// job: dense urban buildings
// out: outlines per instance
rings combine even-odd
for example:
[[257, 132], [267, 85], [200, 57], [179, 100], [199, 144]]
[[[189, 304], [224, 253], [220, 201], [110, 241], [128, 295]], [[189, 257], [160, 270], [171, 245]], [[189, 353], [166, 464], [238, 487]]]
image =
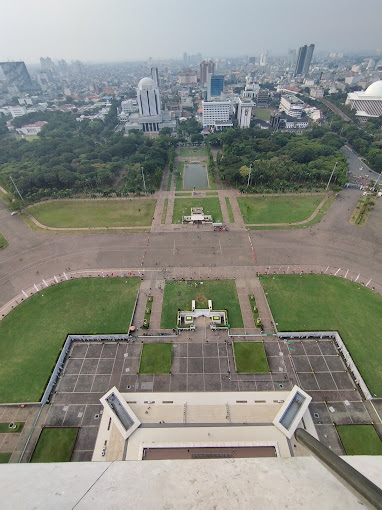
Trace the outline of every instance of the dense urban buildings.
[[5, 86], [9, 89], [14, 93], [31, 92], [37, 88], [32, 82], [24, 62], [0, 62], [0, 83], [5, 81]]
[[200, 83], [202, 86], [207, 84], [208, 73], [209, 74], [213, 74], [215, 70], [215, 65], [213, 61], [209, 60], [210, 61], [204, 61], [200, 63]]

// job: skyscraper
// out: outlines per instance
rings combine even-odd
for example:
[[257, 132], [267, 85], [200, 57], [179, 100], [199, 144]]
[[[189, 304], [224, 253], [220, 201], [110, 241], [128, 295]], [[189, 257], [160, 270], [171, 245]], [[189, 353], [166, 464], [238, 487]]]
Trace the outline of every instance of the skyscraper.
[[159, 72], [158, 67], [151, 67], [151, 77], [152, 79], [155, 83], [158, 88], [159, 86]]
[[215, 70], [215, 66], [214, 62], [210, 60], [211, 61], [205, 61], [201, 62], [200, 67], [200, 83], [203, 87], [207, 82], [207, 78], [208, 74], [213, 74]]
[[224, 85], [224, 75], [216, 75], [208, 73], [207, 82], [207, 100], [209, 100], [213, 97], [217, 97], [220, 96], [223, 91]]
[[0, 62], [0, 81], [5, 81], [8, 87], [15, 87], [21, 92], [29, 92], [35, 90], [39, 87], [34, 86], [25, 65], [23, 61], [17, 62]]
[[299, 48], [298, 53], [295, 70], [294, 72], [294, 76], [300, 75], [304, 76], [308, 73], [314, 50], [315, 46], [313, 43], [309, 47], [305, 45]]

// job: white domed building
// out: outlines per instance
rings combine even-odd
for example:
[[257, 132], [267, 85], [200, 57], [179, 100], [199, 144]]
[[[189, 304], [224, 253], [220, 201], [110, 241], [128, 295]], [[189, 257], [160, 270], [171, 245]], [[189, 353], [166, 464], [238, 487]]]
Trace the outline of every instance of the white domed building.
[[370, 85], [365, 91], [357, 91], [348, 93], [346, 104], [350, 105], [351, 108], [357, 110], [356, 115], [362, 119], [360, 120], [366, 120], [370, 117], [378, 117], [382, 115], [382, 80], [378, 80]]
[[128, 121], [125, 125], [125, 133], [127, 134], [134, 129], [138, 129], [150, 135], [155, 135], [165, 127], [169, 127], [173, 132], [176, 128], [176, 120], [172, 117], [172, 113], [166, 110], [162, 112], [160, 94], [158, 86], [153, 79], [147, 77], [143, 77], [138, 84], [137, 93], [137, 101], [139, 110], [139, 114], [131, 114]]

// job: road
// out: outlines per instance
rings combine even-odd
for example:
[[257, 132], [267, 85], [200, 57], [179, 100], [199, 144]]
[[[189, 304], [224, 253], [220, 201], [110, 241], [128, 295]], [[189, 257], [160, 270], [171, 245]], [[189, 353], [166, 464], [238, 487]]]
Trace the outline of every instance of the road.
[[351, 175], [352, 179], [358, 179], [359, 184], [362, 184], [362, 179], [371, 180], [377, 180], [380, 174], [369, 168], [359, 155], [350, 147], [345, 145], [339, 150], [345, 155], [348, 160], [349, 166], [349, 171]]
[[323, 98], [321, 98], [320, 101], [324, 104], [334, 113], [340, 116], [344, 121], [348, 122], [352, 122], [350, 118], [336, 106], [329, 101]]
[[[269, 265], [322, 266], [330, 265], [348, 269], [382, 284], [382, 201], [377, 200], [374, 210], [365, 227], [359, 228], [349, 224], [348, 220], [360, 196], [360, 191], [348, 189], [341, 192], [322, 221], [312, 227], [293, 230], [263, 230], [247, 232], [243, 230], [216, 233], [196, 230], [173, 232], [152, 232], [148, 234], [50, 234], [33, 231], [17, 216], [11, 216], [4, 204], [0, 201], [0, 230], [8, 240], [10, 246], [0, 252], [0, 307], [26, 288], [55, 274], [78, 269], [97, 269], [142, 268], [147, 271], [159, 271], [165, 267], [174, 278], [192, 275], [205, 278], [209, 270], [224, 277], [237, 276], [252, 278], [258, 268], [263, 268]], [[249, 237], [254, 249], [253, 253]]]

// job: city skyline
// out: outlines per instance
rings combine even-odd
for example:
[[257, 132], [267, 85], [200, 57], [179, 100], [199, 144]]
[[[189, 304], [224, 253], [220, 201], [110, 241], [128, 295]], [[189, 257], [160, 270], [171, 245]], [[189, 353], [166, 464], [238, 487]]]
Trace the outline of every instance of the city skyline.
[[[3, 24], [0, 36], [1, 60], [22, 60], [30, 64], [38, 63], [41, 56], [50, 55], [53, 59], [82, 60], [88, 62], [111, 62], [153, 59], [182, 59], [183, 52], [219, 57], [223, 56], [258, 55], [269, 50], [276, 55], [287, 55], [288, 48], [298, 48], [308, 40], [315, 43], [317, 51], [341, 51], [370, 53], [380, 47], [379, 24], [382, 14], [382, 4], [376, 0], [368, 0], [364, 6], [374, 15], [369, 17], [367, 30], [360, 29], [358, 17], [353, 16], [353, 9], [360, 6], [355, 0], [338, 0], [335, 5], [327, 0], [323, 0], [319, 9], [314, 9], [302, 0], [295, 0], [287, 6], [280, 0], [268, 5], [259, 6], [248, 0], [241, 3], [241, 11], [248, 15], [240, 18], [240, 26], [233, 24], [228, 3], [214, 0], [202, 5], [201, 0], [193, 5], [193, 9], [179, 9], [179, 3], [174, 0], [158, 2], [147, 0], [144, 8], [135, 0], [128, 1], [112, 0], [107, 5], [84, 0], [79, 4], [72, 1], [52, 5], [45, 0], [37, 0], [33, 5], [26, 0], [22, 0], [16, 4], [5, 4], [2, 9]], [[203, 20], [208, 20], [215, 36], [211, 38], [202, 37]], [[295, 26], [296, 22], [299, 28], [288, 33], [287, 27]], [[17, 20], [18, 30], [14, 30], [14, 20]]]

